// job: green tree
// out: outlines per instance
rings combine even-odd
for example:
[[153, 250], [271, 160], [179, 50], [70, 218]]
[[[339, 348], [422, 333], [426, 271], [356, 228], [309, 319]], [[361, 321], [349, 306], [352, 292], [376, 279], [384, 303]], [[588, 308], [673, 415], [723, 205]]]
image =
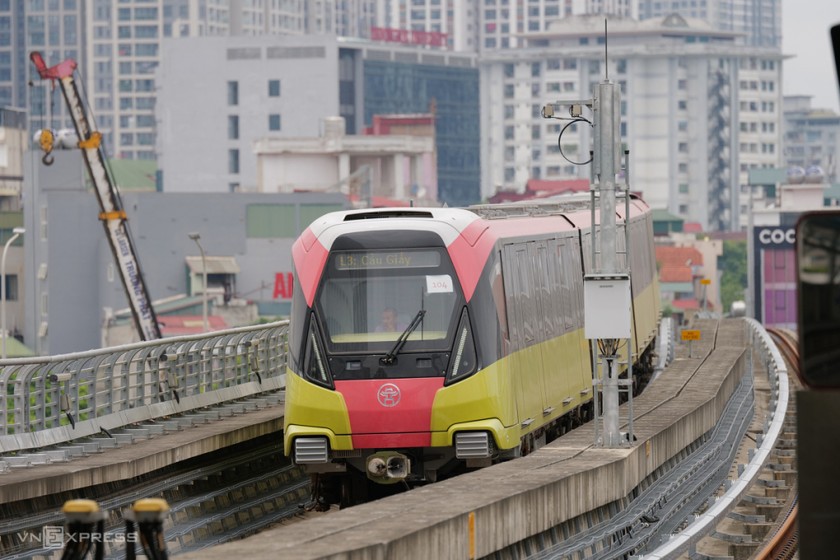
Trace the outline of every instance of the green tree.
[[723, 254], [718, 260], [718, 268], [722, 272], [721, 281], [721, 299], [723, 307], [723, 312], [727, 312], [730, 308], [733, 301], [744, 300], [748, 282], [747, 259], [747, 246], [746, 241], [723, 241]]

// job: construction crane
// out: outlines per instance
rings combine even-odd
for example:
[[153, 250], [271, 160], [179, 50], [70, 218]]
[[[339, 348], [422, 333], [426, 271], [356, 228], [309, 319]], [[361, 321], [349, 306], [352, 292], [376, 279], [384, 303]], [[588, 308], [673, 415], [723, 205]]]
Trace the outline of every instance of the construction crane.
[[[90, 124], [84, 104], [74, 78], [74, 73], [77, 67], [76, 61], [69, 59], [48, 69], [40, 52], [31, 52], [30, 58], [42, 79], [48, 79], [53, 83], [58, 82], [72, 118], [89, 175], [94, 187], [100, 206], [99, 218], [103, 223], [112, 252], [119, 266], [122, 282], [127, 295], [135, 324], [141, 340], [160, 339], [162, 335], [141, 270], [128, 227], [126, 214], [116, 186], [109, 173], [101, 146], [102, 136]], [[48, 129], [41, 133], [41, 146], [46, 151], [43, 161], [48, 165], [53, 161], [48, 157], [53, 146], [53, 134]]]

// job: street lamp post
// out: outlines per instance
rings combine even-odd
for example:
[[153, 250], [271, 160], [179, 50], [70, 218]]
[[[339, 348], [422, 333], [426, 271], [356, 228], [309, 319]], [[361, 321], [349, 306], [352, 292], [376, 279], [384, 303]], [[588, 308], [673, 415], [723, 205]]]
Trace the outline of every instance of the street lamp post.
[[8, 336], [6, 326], [6, 295], [5, 291], [6, 281], [5, 266], [8, 247], [22, 234], [25, 233], [25, 229], [21, 227], [13, 228], [13, 234], [5, 244], [0, 262], [0, 337], [2, 337], [2, 359], [6, 359], [6, 340]]
[[189, 238], [193, 240], [199, 248], [202, 264], [203, 287], [202, 308], [203, 329], [206, 333], [209, 330], [208, 321], [208, 299], [207, 272], [205, 251], [199, 241], [201, 235], [197, 232], [188, 233]]

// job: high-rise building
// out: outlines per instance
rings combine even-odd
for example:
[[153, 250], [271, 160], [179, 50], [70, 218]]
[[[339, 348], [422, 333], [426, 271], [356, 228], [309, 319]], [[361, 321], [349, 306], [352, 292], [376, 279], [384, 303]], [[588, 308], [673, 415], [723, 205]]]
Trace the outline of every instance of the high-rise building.
[[[269, 136], [317, 137], [322, 117], [338, 114], [338, 49], [334, 38], [310, 36], [271, 36], [241, 37], [208, 37], [193, 39], [167, 39], [162, 42], [165, 54], [157, 75], [159, 104], [157, 138], [163, 189], [169, 192], [205, 192], [256, 191], [256, 159], [252, 147], [252, 141]], [[204, 70], [214, 64], [212, 73]], [[306, 75], [306, 80], [293, 78]]]
[[781, 48], [781, 22], [782, 4], [780, 0], [638, 0], [639, 19], [661, 18], [671, 13], [678, 13], [683, 16], [703, 19], [719, 30], [733, 31], [745, 34], [736, 42], [752, 46]]
[[[38, 78], [28, 58], [30, 51], [41, 51], [48, 65], [54, 65], [70, 57], [78, 62], [78, 84], [91, 108], [97, 129], [103, 133], [103, 148], [108, 155], [132, 159], [156, 159], [155, 147], [156, 121], [155, 109], [156, 91], [154, 72], [160, 61], [160, 42], [167, 37], [227, 36], [275, 34], [303, 34], [307, 29], [307, 2], [300, 0], [269, 1], [265, 0], [122, 0], [118, 3], [108, 0], [33, 0], [25, 2], [0, 3], [0, 105], [28, 108], [30, 132], [43, 128], [72, 128], [60, 92]], [[33, 81], [27, 90], [27, 80]]]
[[77, 0], [37, 0], [29, 2], [5, 2], [5, 6], [0, 6], [0, 29], [5, 30], [0, 35], [0, 43], [6, 43], [6, 39], [13, 41], [8, 47], [8, 56], [0, 53], [0, 67], [7, 62], [13, 71], [0, 74], [0, 104], [8, 98], [6, 92], [13, 91], [9, 105], [27, 109], [29, 113], [29, 127], [31, 131], [46, 127], [58, 129], [72, 126], [59, 90], [40, 80], [29, 58], [31, 51], [40, 51], [49, 64], [57, 63], [66, 58], [78, 59], [82, 55], [85, 33], [85, 22], [83, 16], [82, 3]]
[[24, 25], [24, 11], [20, 3], [12, 2], [0, 7], [0, 106], [22, 108], [26, 107], [26, 76], [25, 57], [18, 57], [19, 45], [25, 42]]
[[[662, 124], [668, 140], [649, 160], [659, 158], [668, 171], [658, 171], [648, 189], [668, 176], [672, 193], [661, 199], [675, 214], [684, 209], [700, 213], [702, 223], [737, 224], [717, 208], [733, 209], [749, 168], [780, 164], [780, 0], [708, 0], [704, 2], [629, 0], [532, 0], [518, 4], [507, 0], [310, 0], [123, 0], [117, 4], [108, 0], [34, 0], [23, 7], [19, 1], [0, 13], [0, 93], [30, 109], [32, 128], [69, 126], [60, 98], [43, 85], [27, 89], [19, 79], [2, 80], [22, 71], [29, 60], [12, 46], [19, 22], [29, 50], [43, 50], [50, 65], [68, 57], [77, 58], [98, 128], [104, 133], [106, 153], [124, 158], [157, 159], [156, 137], [163, 114], [157, 108], [156, 68], [160, 64], [162, 39], [170, 37], [325, 34], [382, 45], [383, 41], [409, 42], [414, 52], [445, 56], [445, 51], [477, 53], [483, 59], [481, 105], [488, 118], [472, 125], [482, 132], [483, 190], [487, 196], [497, 187], [520, 188], [527, 178], [573, 177], [582, 169], [563, 160], [546, 136], [560, 130], [540, 119], [536, 108], [546, 96], [589, 95], [603, 56], [604, 17], [586, 18], [575, 14], [610, 14], [610, 48], [616, 71], [626, 73], [624, 131], [630, 139], [655, 144], [645, 136], [632, 136], [650, 125], [645, 110], [663, 117], [666, 106], [676, 126]], [[339, 110], [352, 134], [371, 115], [355, 113], [368, 85], [350, 91], [347, 84], [361, 82], [344, 76]], [[585, 152], [587, 136], [575, 126], [578, 149]], [[705, 209], [694, 200], [707, 195], [717, 202]], [[4, 42], [12, 54], [4, 74]], [[647, 71], [655, 66], [658, 78], [654, 80]], [[12, 26], [5, 42], [2, 28]], [[246, 59], [254, 53], [236, 51]], [[710, 169], [708, 178], [697, 170]], [[675, 159], [665, 152], [677, 149]], [[557, 47], [569, 55], [557, 56]]]
[[775, 167], [780, 160], [781, 131], [777, 124], [781, 109], [781, 54], [775, 49], [734, 46], [739, 33], [715, 30], [705, 22], [673, 14], [657, 20], [610, 19], [609, 64], [604, 66], [603, 18], [599, 16], [575, 16], [556, 22], [545, 32], [525, 35], [528, 47], [482, 55], [482, 182], [485, 198], [499, 188], [522, 189], [529, 178], [560, 179], [574, 176], [589, 177], [590, 166], [578, 165], [588, 161], [592, 137], [591, 126], [586, 123], [542, 119], [541, 106], [553, 101], [591, 99], [595, 85], [607, 77], [622, 89], [620, 134], [630, 151], [631, 189], [641, 191], [651, 206], [668, 209], [672, 213], [715, 230], [738, 229], [741, 223], [738, 200], [741, 185], [747, 185], [746, 171], [753, 166]]
[[816, 166], [822, 170], [824, 182], [829, 183], [840, 182], [840, 115], [828, 109], [811, 108], [811, 96], [784, 96], [784, 164], [788, 167], [799, 167], [817, 174]]
[[321, 5], [322, 18], [325, 24], [317, 27], [310, 17], [307, 27], [309, 33], [326, 33], [348, 38], [368, 38], [371, 27], [377, 26], [377, 20], [380, 9], [381, 0], [345, 0], [337, 3], [331, 0], [317, 0], [312, 2], [307, 2], [308, 15], [314, 12], [317, 5]]
[[[479, 153], [481, 123], [479, 107], [479, 65], [475, 54], [429, 51], [408, 45], [339, 40], [332, 36], [308, 36], [169, 39], [163, 42], [165, 53], [158, 74], [158, 150], [164, 190], [170, 192], [225, 192], [230, 190], [255, 191], [259, 181], [253, 142], [274, 137], [320, 137], [324, 117], [343, 116], [348, 135], [357, 135], [372, 124], [374, 115], [419, 114], [434, 113], [437, 159], [438, 199], [452, 206], [475, 203], [481, 200]], [[204, 69], [215, 63], [212, 73]]]

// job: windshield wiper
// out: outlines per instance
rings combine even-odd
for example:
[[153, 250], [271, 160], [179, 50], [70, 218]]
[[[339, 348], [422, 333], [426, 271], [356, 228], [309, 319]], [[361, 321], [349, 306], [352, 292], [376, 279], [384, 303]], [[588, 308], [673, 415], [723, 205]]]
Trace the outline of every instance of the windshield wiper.
[[414, 317], [410, 324], [406, 328], [397, 340], [394, 346], [382, 359], [382, 363], [389, 365], [394, 363], [398, 354], [412, 332], [418, 327], [426, 312], [426, 309], [420, 309]]

